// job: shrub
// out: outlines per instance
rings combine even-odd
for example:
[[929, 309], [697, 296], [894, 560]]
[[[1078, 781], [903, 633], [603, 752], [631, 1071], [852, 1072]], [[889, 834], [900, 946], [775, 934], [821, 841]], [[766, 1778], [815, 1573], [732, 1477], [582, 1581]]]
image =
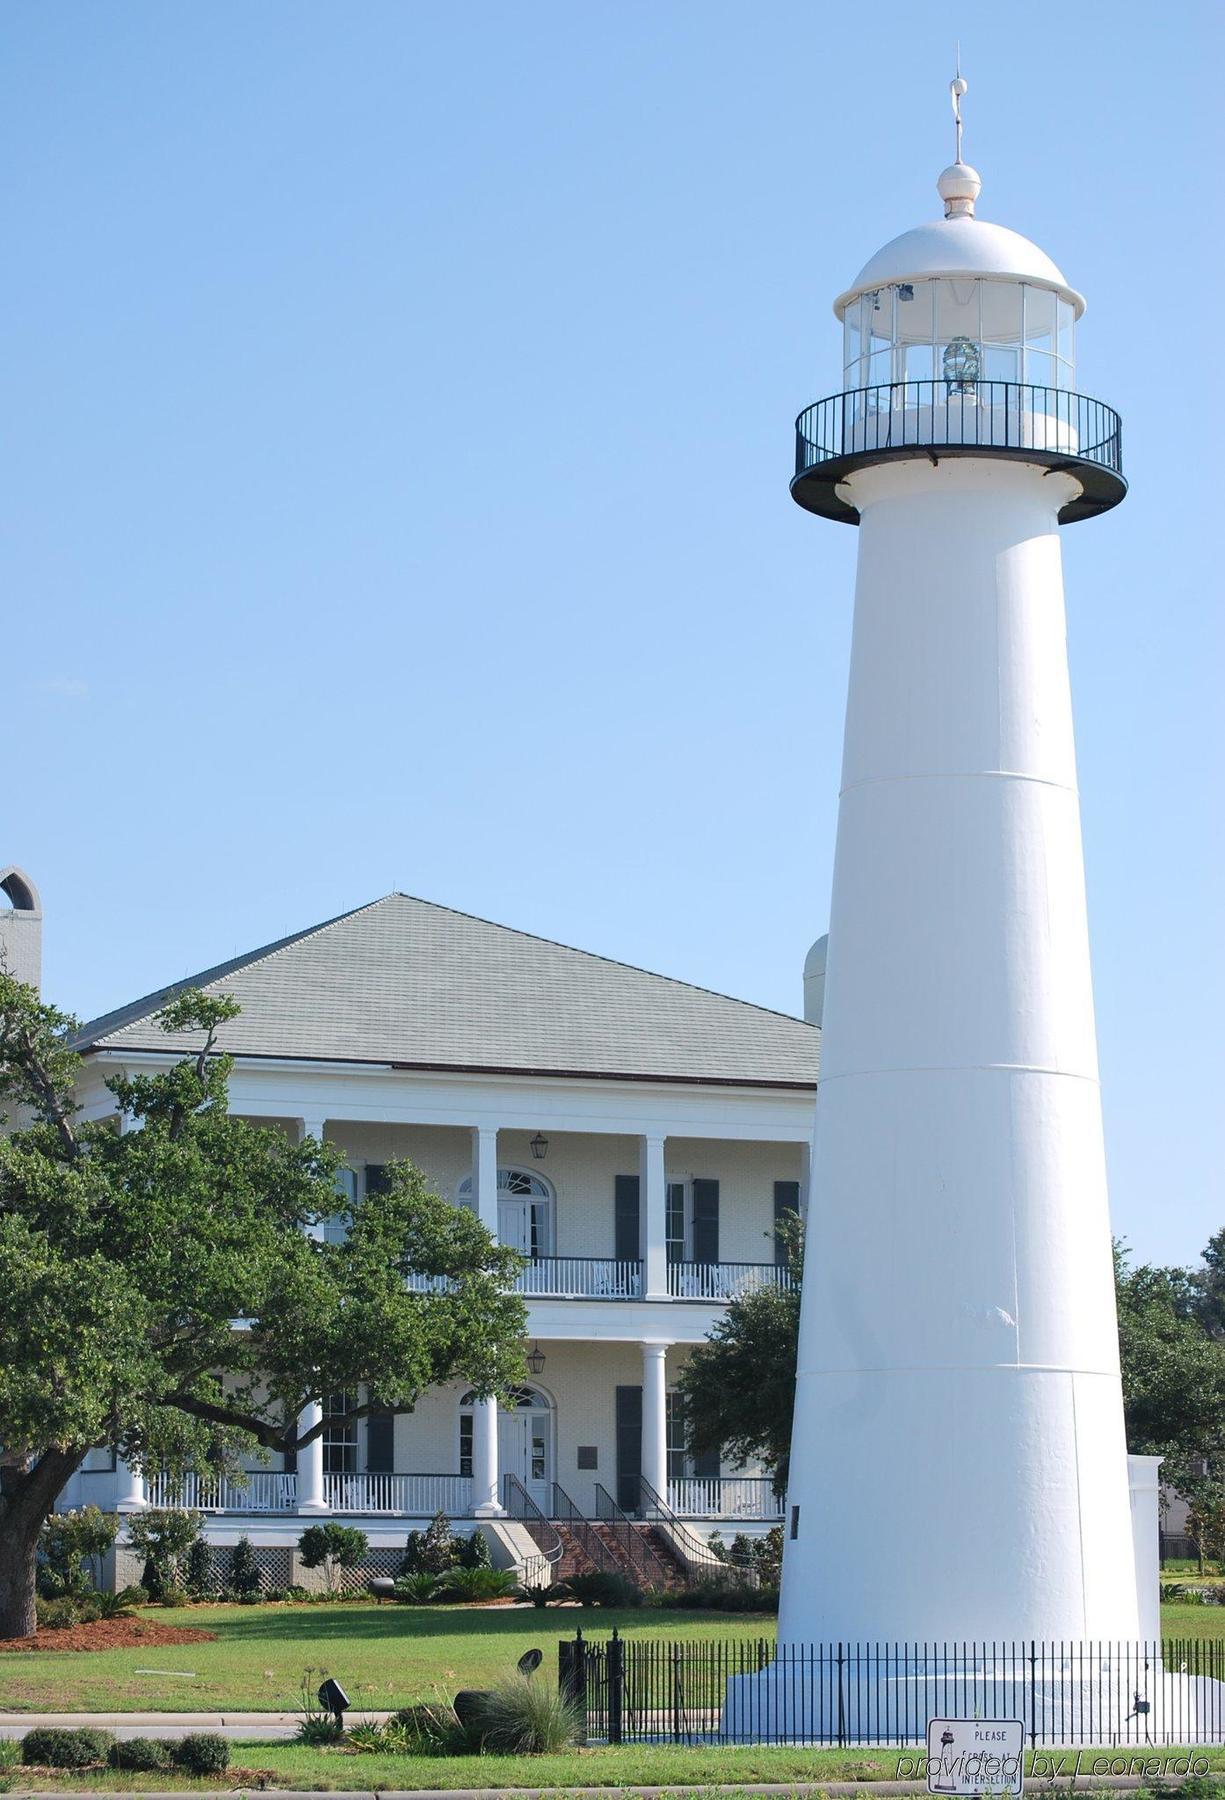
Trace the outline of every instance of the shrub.
[[201, 1534], [203, 1515], [197, 1512], [174, 1508], [151, 1508], [129, 1515], [126, 1522], [128, 1537], [134, 1549], [146, 1558], [141, 1584], [155, 1600], [164, 1600], [167, 1589], [181, 1587], [181, 1571], [186, 1568], [192, 1547]]
[[398, 1574], [405, 1575], [423, 1573], [438, 1575], [446, 1572], [461, 1563], [466, 1543], [452, 1532], [449, 1520], [444, 1512], [439, 1510], [424, 1533], [413, 1531], [406, 1538], [405, 1550]]
[[367, 1534], [356, 1528], [343, 1526], [333, 1520], [323, 1524], [308, 1527], [301, 1535], [298, 1546], [304, 1566], [308, 1568], [323, 1567], [329, 1595], [336, 1593], [339, 1570], [354, 1568], [368, 1552]]
[[185, 1588], [176, 1584], [164, 1586], [160, 1598], [160, 1604], [169, 1608], [177, 1608], [185, 1606], [189, 1603], [190, 1596]]
[[200, 1598], [213, 1595], [217, 1585], [214, 1578], [212, 1552], [206, 1540], [199, 1536], [189, 1549], [184, 1570], [184, 1584], [193, 1597]]
[[458, 1556], [458, 1565], [465, 1569], [492, 1569], [492, 1561], [489, 1546], [483, 1532], [476, 1528], [466, 1539], [460, 1539], [461, 1547]]
[[779, 1600], [778, 1587], [752, 1586], [741, 1580], [714, 1577], [690, 1585], [661, 1592], [655, 1599], [661, 1607], [718, 1611], [732, 1613], [760, 1613], [777, 1612]]
[[130, 1585], [115, 1593], [100, 1592], [90, 1598], [97, 1611], [96, 1616], [105, 1619], [130, 1617], [135, 1607], [146, 1604], [148, 1596], [142, 1587]]
[[422, 1571], [416, 1573], [399, 1575], [395, 1581], [395, 1597], [398, 1602], [409, 1604], [426, 1604], [436, 1598], [441, 1577]]
[[559, 1751], [574, 1743], [579, 1734], [580, 1718], [575, 1702], [561, 1695], [550, 1682], [533, 1682], [529, 1677], [515, 1676], [499, 1684], [492, 1690], [471, 1696], [470, 1731], [483, 1749], [514, 1754], [539, 1754]]
[[621, 1607], [635, 1607], [643, 1604], [643, 1595], [640, 1589], [624, 1575], [611, 1571], [600, 1570], [576, 1574], [567, 1580], [571, 1594], [582, 1606]]
[[329, 1713], [313, 1713], [299, 1719], [295, 1734], [298, 1741], [309, 1746], [315, 1746], [339, 1743], [345, 1736], [344, 1730]]
[[234, 1548], [228, 1585], [240, 1598], [258, 1596], [261, 1585], [261, 1574], [255, 1553], [248, 1536], [242, 1535]]
[[79, 1594], [65, 1594], [60, 1599], [48, 1600], [36, 1599], [36, 1615], [38, 1628], [52, 1630], [69, 1628], [76, 1625], [92, 1623], [102, 1616], [102, 1597], [93, 1592]]
[[546, 1584], [533, 1584], [520, 1587], [517, 1591], [516, 1597], [521, 1600], [527, 1600], [538, 1609], [544, 1609], [551, 1605], [556, 1605], [573, 1598], [572, 1589], [567, 1581]]
[[[48, 1516], [43, 1526], [39, 1540], [39, 1587], [46, 1597], [81, 1591], [100, 1585], [103, 1560], [113, 1545], [118, 1529], [118, 1518], [91, 1505]], [[87, 1572], [84, 1565], [88, 1560], [92, 1568]]]
[[135, 1737], [126, 1741], [119, 1741], [110, 1746], [107, 1760], [112, 1768], [123, 1770], [146, 1772], [169, 1768], [173, 1761], [173, 1746], [166, 1741], [143, 1737]]
[[457, 1567], [438, 1579], [437, 1591], [439, 1598], [469, 1603], [485, 1602], [509, 1598], [517, 1592], [517, 1577], [513, 1571], [479, 1567], [471, 1568]]
[[44, 1727], [29, 1731], [22, 1740], [22, 1761], [26, 1766], [37, 1765], [64, 1768], [83, 1768], [105, 1760], [115, 1740], [112, 1733], [97, 1728], [81, 1727], [71, 1729]]
[[223, 1773], [228, 1767], [230, 1760], [230, 1746], [228, 1740], [219, 1733], [204, 1732], [185, 1735], [174, 1747], [173, 1755], [176, 1765], [194, 1774], [204, 1776]]

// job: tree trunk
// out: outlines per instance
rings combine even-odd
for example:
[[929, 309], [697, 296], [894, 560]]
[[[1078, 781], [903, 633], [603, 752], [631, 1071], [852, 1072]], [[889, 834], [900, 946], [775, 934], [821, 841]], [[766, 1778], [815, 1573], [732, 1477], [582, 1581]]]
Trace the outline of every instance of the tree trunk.
[[30, 1636], [37, 1630], [35, 1609], [37, 1548], [40, 1531], [59, 1491], [81, 1461], [85, 1452], [48, 1451], [28, 1470], [5, 1468], [0, 1474], [0, 1639]]

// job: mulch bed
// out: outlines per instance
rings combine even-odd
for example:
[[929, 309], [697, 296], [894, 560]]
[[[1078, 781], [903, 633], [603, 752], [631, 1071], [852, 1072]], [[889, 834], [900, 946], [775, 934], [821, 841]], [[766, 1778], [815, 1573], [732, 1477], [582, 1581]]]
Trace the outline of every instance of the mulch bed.
[[90, 1651], [145, 1646], [187, 1645], [217, 1638], [215, 1632], [203, 1629], [165, 1625], [160, 1622], [136, 1618], [100, 1620], [57, 1629], [43, 1629], [33, 1635], [18, 1639], [0, 1640], [0, 1651]]

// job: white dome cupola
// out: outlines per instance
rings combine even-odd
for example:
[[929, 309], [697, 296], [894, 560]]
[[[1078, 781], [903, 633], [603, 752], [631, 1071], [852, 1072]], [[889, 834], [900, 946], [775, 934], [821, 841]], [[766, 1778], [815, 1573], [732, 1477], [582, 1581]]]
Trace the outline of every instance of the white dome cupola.
[[960, 101], [967, 85], [959, 75], [951, 85], [957, 128], [957, 158], [937, 179], [945, 215], [901, 233], [872, 255], [833, 305], [843, 329], [842, 391], [806, 409], [797, 421], [797, 459], [792, 495], [807, 510], [855, 524], [858, 514], [841, 484], [864, 459], [988, 453], [1042, 462], [1074, 471], [1081, 488], [1062, 511], [1062, 523], [1088, 517], [1115, 505], [1124, 496], [1118, 414], [1075, 391], [1075, 329], [1086, 304], [1052, 259], [1026, 236], [976, 215], [982, 179], [961, 157]]

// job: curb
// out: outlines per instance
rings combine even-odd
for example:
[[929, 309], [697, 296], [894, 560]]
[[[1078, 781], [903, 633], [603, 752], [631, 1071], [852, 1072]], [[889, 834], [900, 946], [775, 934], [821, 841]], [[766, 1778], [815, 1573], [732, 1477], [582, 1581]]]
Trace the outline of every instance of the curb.
[[[802, 1797], [828, 1796], [830, 1800], [865, 1800], [869, 1795], [900, 1796], [928, 1794], [924, 1782], [865, 1781], [853, 1782], [746, 1784], [697, 1783], [656, 1786], [436, 1789], [414, 1790], [330, 1790], [338, 1800], [623, 1800], [685, 1800], [685, 1796]], [[1135, 1791], [1142, 1788], [1154, 1793], [1179, 1785], [1184, 1777], [1162, 1779], [1125, 1776], [1102, 1776], [1059, 1780], [1025, 1778], [1025, 1793], [1076, 1793], [1087, 1796], [1098, 1793]], [[269, 1789], [230, 1789], [231, 1794], [258, 1791], [267, 1800], [320, 1800], [320, 1790]], [[107, 1790], [108, 1800], [184, 1800], [185, 1789], [160, 1792]], [[84, 1790], [26, 1790], [10, 1789], [14, 1800], [79, 1800]], [[1225, 1778], [1217, 1778], [1225, 1791]]]

